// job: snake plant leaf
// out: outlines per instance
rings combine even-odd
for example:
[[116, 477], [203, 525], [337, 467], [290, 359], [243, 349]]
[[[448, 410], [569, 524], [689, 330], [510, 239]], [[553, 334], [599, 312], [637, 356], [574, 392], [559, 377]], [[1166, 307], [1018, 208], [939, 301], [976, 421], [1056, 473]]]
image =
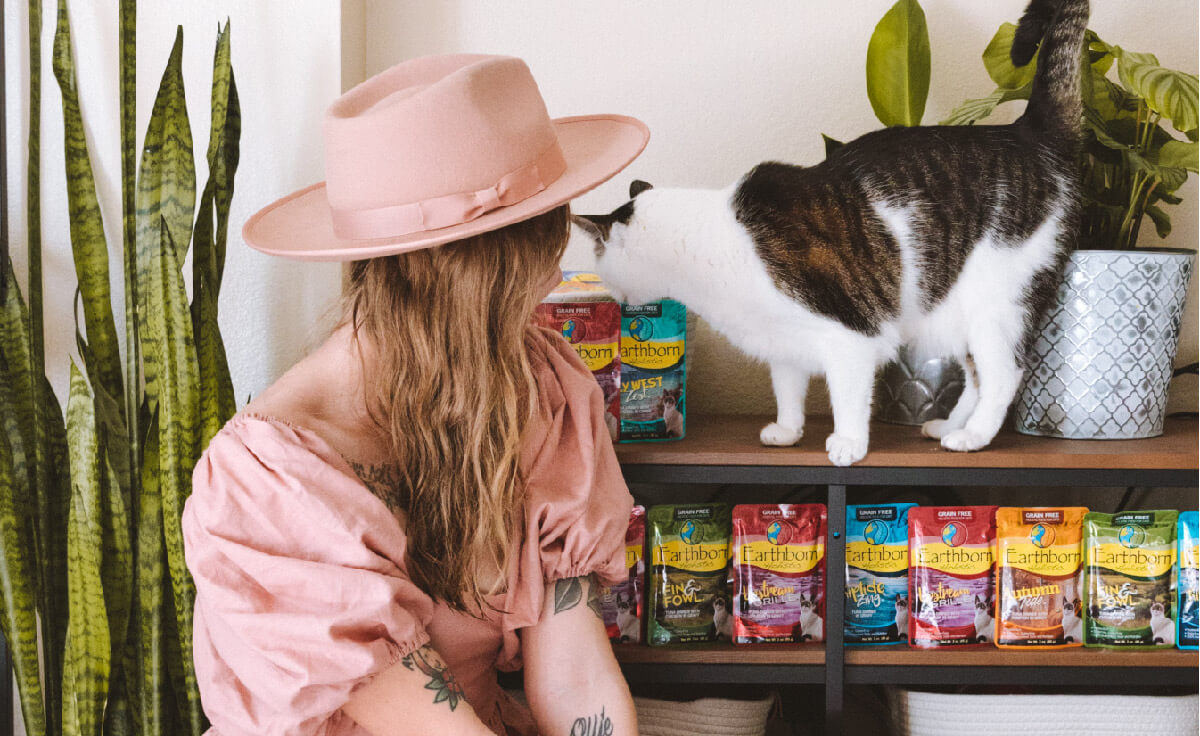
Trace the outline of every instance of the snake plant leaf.
[[[180, 28], [160, 84], [144, 141], [136, 193], [138, 283], [138, 313], [141, 319], [149, 322], [157, 317], [148, 283], [159, 269], [154, 260], [163, 248], [176, 246], [186, 249], [191, 237], [196, 185], [191, 133], [187, 116], [182, 73], [183, 34]], [[159, 364], [160, 355], [148, 353], [143, 343], [143, 369], [146, 394], [151, 403], [158, 402], [159, 370], [167, 370]], [[161, 224], [165, 221], [170, 240], [163, 238]], [[183, 262], [184, 252], [174, 254], [175, 260]], [[145, 330], [147, 325], [139, 325], [139, 330]]]
[[[127, 459], [123, 461], [113, 452], [112, 460], [128, 504], [138, 497], [140, 481], [141, 431], [138, 410], [140, 405], [142, 357], [140, 351], [137, 286], [136, 193], [137, 160], [136, 137], [136, 0], [119, 0], [118, 7], [122, 215], [125, 322], [125, 380], [124, 413], [128, 418], [124, 442]], [[110, 444], [110, 449], [120, 451]]]
[[1032, 83], [1036, 72], [1038, 55], [1036, 53], [1031, 61], [1023, 67], [1016, 67], [1011, 60], [1011, 51], [1017, 28], [1014, 24], [1006, 22], [1002, 24], [987, 46], [982, 56], [984, 65], [991, 79], [1002, 89], [1018, 89]]
[[140, 655], [138, 665], [141, 675], [138, 690], [138, 720], [141, 724], [141, 733], [149, 735], [163, 734], [171, 700], [170, 685], [167, 678], [163, 636], [165, 607], [166, 552], [163, 539], [163, 523], [159, 481], [160, 467], [158, 414], [152, 411], [146, 426], [141, 494], [138, 506], [136, 583], [138, 592], [137, 618]]
[[[29, 128], [27, 141], [26, 176], [27, 260], [30, 310], [32, 369], [36, 375], [44, 375], [44, 330], [42, 284], [40, 173], [42, 46], [42, 0], [28, 0], [29, 104], [26, 110]], [[0, 292], [4, 291], [4, 285], [0, 283]], [[50, 724], [58, 723], [56, 716]]]
[[999, 88], [986, 98], [966, 100], [953, 110], [948, 117], [940, 122], [941, 125], [971, 125], [990, 116], [998, 106], [1007, 102], [1029, 99], [1032, 87], [1028, 85], [1019, 89], [1011, 90]]
[[185, 564], [181, 519], [184, 503], [191, 490], [191, 473], [198, 456], [196, 438], [199, 422], [199, 405], [197, 391], [199, 379], [189, 310], [176, 248], [164, 217], [160, 219], [161, 240], [164, 246], [151, 254], [150, 273], [146, 293], [152, 307], [143, 323], [143, 355], [159, 365], [154, 389], [147, 383], [146, 395], [156, 397], [159, 420], [158, 442], [159, 494], [163, 533], [174, 608], [178, 617], [184, 680], [173, 684], [186, 715], [184, 722], [193, 734], [200, 736], [203, 718], [192, 660], [192, 617], [195, 593], [194, 584]]
[[111, 644], [110, 660], [113, 672], [112, 689], [124, 692], [118, 670], [121, 669], [133, 600], [134, 566], [132, 541], [129, 523], [131, 510], [127, 505], [125, 496], [119, 484], [109, 458], [122, 455], [120, 450], [114, 451], [105, 447], [103, 451], [106, 458], [101, 517], [102, 543], [102, 561], [101, 576]]
[[898, 0], [877, 24], [868, 45], [866, 66], [868, 98], [878, 119], [886, 126], [918, 126], [923, 116], [929, 90], [931, 55], [925, 14], [917, 0]]
[[1195, 173], [1199, 173], [1198, 144], [1194, 142], [1175, 141], [1165, 142], [1158, 151], [1157, 160], [1158, 165], [1184, 169]]
[[[21, 532], [21, 515], [16, 505], [13, 460], [6, 433], [0, 433], [0, 624], [7, 641], [17, 685], [26, 732], [34, 736], [41, 736], [47, 732], [46, 714], [43, 709], [43, 696], [39, 672], [37, 621], [34, 584], [35, 566], [26, 540]], [[7, 382], [7, 372], [0, 370], [0, 392], [9, 395], [7, 403], [11, 403], [12, 386]]]
[[46, 472], [39, 477], [40, 486], [37, 493], [39, 566], [41, 570], [41, 618], [43, 637], [43, 669], [46, 681], [47, 710], [53, 709], [52, 728], [59, 724], [63, 667], [68, 625], [68, 529], [71, 489], [68, 443], [63, 411], [47, 379], [43, 374], [39, 406], [39, 425]]
[[1196, 128], [1200, 120], [1198, 97], [1200, 92], [1197, 75], [1190, 74], [1162, 67], [1155, 55], [1120, 50], [1118, 57], [1118, 73], [1122, 84], [1145, 100], [1150, 109], [1168, 119], [1178, 131], [1183, 132]]
[[99, 736], [102, 724], [110, 671], [111, 645], [109, 623], [102, 580], [104, 542], [102, 528], [104, 481], [100, 467], [103, 461], [97, 430], [94, 402], [86, 380], [72, 360], [67, 416], [67, 426], [72, 484], [71, 505], [68, 532], [68, 568], [70, 615], [64, 670], [63, 729], [67, 736]]
[[33, 357], [30, 350], [30, 320], [10, 259], [4, 272], [5, 286], [4, 300], [0, 314], [0, 354], [3, 358], [11, 388], [5, 408], [4, 425], [13, 459], [14, 495], [18, 510], [23, 514], [22, 527], [26, 524], [36, 506], [34, 498], [36, 483], [36, 415], [37, 411]]
[[[93, 383], [102, 385], [109, 395], [122, 396], [124, 390], [115, 324], [112, 309], [107, 245], [79, 102], [72, 52], [69, 19], [65, 0], [59, 0], [57, 26], [54, 40], [53, 67], [61, 93], [64, 118], [64, 146], [71, 241], [76, 274], [82, 294], [87, 342], [93, 363], [86, 366]], [[106, 427], [103, 431], [124, 431]]]
[[239, 98], [231, 61], [231, 25], [228, 20], [218, 39], [214, 62], [214, 81], [211, 101], [213, 132], [220, 131], [220, 135], [210, 135], [210, 144], [207, 154], [211, 179], [214, 185], [216, 216], [216, 229], [214, 243], [215, 261], [214, 282], [219, 290], [224, 267], [230, 211], [234, 190], [234, 180], [240, 157], [241, 116]]

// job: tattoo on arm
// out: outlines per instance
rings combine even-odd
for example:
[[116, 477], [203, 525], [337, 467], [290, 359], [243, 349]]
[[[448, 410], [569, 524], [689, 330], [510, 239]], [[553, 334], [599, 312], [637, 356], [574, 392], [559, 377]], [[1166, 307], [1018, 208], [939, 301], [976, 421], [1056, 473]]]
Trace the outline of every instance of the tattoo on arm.
[[427, 647], [421, 647], [401, 659], [401, 664], [411, 671], [419, 671], [430, 678], [424, 688], [434, 692], [434, 704], [446, 702], [451, 711], [455, 710], [460, 701], [464, 699], [464, 691], [438, 655]]
[[613, 732], [613, 726], [611, 720], [606, 716], [603, 706], [600, 713], [587, 717], [576, 718], [572, 726], [569, 736], [610, 736]]
[[390, 464], [367, 465], [347, 460], [352, 469], [366, 488], [384, 502], [393, 514], [404, 510], [400, 494], [401, 480], [400, 473], [397, 466]]
[[586, 578], [588, 585], [587, 605], [599, 619], [603, 619], [599, 588], [599, 583], [595, 575], [591, 574], [585, 578], [581, 577], [567, 578], [556, 581], [554, 595], [554, 613], [558, 614], [576, 607], [583, 598], [583, 582]]

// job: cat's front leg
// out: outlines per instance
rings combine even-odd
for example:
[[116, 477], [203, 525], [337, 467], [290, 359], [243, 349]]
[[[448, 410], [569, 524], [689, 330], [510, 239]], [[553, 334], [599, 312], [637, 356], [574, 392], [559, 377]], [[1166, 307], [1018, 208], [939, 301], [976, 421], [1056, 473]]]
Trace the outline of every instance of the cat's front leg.
[[793, 446], [803, 437], [805, 401], [810, 378], [807, 372], [788, 363], [777, 361], [770, 364], [772, 383], [777, 405], [777, 420], [765, 426], [760, 433], [760, 440], [763, 445], [772, 446]]
[[837, 466], [849, 466], [867, 455], [869, 436], [869, 424], [875, 369], [872, 353], [866, 350], [841, 352], [837, 365], [828, 367], [826, 377], [834, 419], [834, 433], [827, 438], [826, 449], [831, 463]]
[[1022, 378], [1022, 371], [1016, 360], [1016, 348], [999, 329], [992, 329], [990, 324], [968, 336], [969, 345], [974, 362], [979, 389], [977, 405], [963, 427], [946, 434], [941, 438], [941, 446], [954, 451], [977, 451], [987, 446], [999, 431]]

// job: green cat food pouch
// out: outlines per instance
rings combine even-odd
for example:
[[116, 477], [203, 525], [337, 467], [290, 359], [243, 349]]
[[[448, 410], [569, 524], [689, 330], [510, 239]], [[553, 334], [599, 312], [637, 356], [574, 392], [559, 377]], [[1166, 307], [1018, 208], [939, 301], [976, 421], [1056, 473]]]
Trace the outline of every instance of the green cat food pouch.
[[1090, 512], [1084, 517], [1084, 544], [1086, 552], [1084, 641], [1087, 646], [1130, 648], [1174, 647], [1175, 631], [1172, 575], [1176, 557], [1175, 536], [1178, 512], [1171, 510], [1150, 510], [1109, 514]]
[[714, 641], [719, 636], [728, 639], [732, 637], [733, 619], [727, 582], [731, 539], [731, 508], [727, 503], [692, 505], [663, 505], [651, 507], [647, 513], [650, 563], [648, 640], [651, 645]]

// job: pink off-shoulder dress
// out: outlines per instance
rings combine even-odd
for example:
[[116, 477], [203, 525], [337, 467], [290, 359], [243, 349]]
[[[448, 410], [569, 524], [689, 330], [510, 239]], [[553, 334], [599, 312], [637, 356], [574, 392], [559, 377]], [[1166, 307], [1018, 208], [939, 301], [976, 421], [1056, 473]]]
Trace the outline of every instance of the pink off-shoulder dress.
[[341, 710], [354, 689], [427, 642], [444, 658], [479, 717], [498, 734], [537, 734], [529, 712], [502, 693], [495, 672], [521, 667], [519, 629], [538, 623], [548, 581], [594, 573], [610, 584], [624, 578], [624, 537], [632, 500], [622, 479], [605, 424], [601, 392], [585, 366], [557, 334], [539, 331], [526, 340], [539, 386], [538, 409], [521, 461], [525, 477], [523, 527], [504, 592], [494, 599], [498, 611], [477, 619], [435, 603], [406, 576], [406, 536], [397, 518], [358, 479], [344, 458], [313, 432], [269, 417], [239, 414], [212, 441], [194, 472], [194, 489], [182, 514], [186, 559], [196, 585], [194, 659], [203, 706], [213, 726], [208, 736], [364, 736], [367, 732]]

